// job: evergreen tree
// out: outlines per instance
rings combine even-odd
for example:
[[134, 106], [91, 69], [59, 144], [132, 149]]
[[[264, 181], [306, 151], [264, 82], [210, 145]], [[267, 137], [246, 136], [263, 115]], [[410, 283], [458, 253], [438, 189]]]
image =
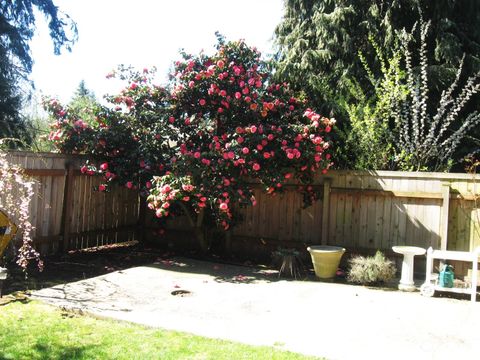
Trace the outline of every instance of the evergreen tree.
[[[33, 61], [30, 51], [29, 42], [34, 35], [36, 19], [34, 9], [38, 10], [47, 18], [50, 31], [50, 36], [53, 42], [55, 54], [59, 54], [62, 47], [69, 50], [76, 38], [76, 25], [67, 15], [61, 13], [51, 0], [24, 0], [20, 1], [0, 0], [0, 137], [11, 137], [29, 139], [28, 126], [20, 113], [22, 105], [23, 95], [20, 86], [25, 83], [32, 69]], [[72, 31], [71, 35], [67, 34], [69, 26]]]
[[85, 81], [82, 79], [79, 84], [74, 94], [74, 99], [81, 98], [88, 98], [95, 99], [95, 96], [94, 92], [87, 88]]
[[297, 84], [308, 85], [307, 90], [317, 97], [320, 93], [325, 96], [325, 84], [336, 90], [346, 87], [345, 80], [349, 78], [358, 79], [364, 77], [364, 70], [357, 53], [372, 54], [370, 61], [375, 59], [368, 35], [374, 35], [376, 40], [387, 53], [393, 50], [397, 41], [396, 31], [403, 29], [410, 30], [419, 18], [419, 8], [425, 20], [431, 22], [431, 37], [427, 47], [429, 57], [434, 62], [429, 70], [437, 75], [433, 81], [438, 86], [443, 76], [448, 75], [450, 81], [453, 77], [464, 52], [466, 56], [466, 70], [480, 69], [480, 28], [477, 23], [480, 16], [480, 2], [476, 0], [305, 0], [286, 0], [284, 16], [276, 31], [276, 41], [278, 46], [279, 74], [285, 76], [292, 82]]
[[[480, 28], [477, 23], [480, 16], [480, 2], [475, 0], [298, 0], [286, 0], [283, 19], [276, 29], [277, 57], [277, 76], [288, 81], [298, 89], [302, 89], [321, 111], [339, 119], [337, 129], [337, 143], [348, 137], [351, 130], [347, 113], [342, 105], [356, 99], [351, 98], [352, 83], [366, 90], [365, 96], [372, 96], [375, 90], [368, 78], [380, 78], [383, 74], [370, 38], [382, 49], [385, 58], [391, 58], [398, 47], [398, 32], [403, 29], [410, 31], [418, 20], [422, 17], [431, 24], [426, 50], [429, 61], [428, 69], [431, 105], [438, 104], [442, 89], [446, 88], [454, 79], [461, 58], [465, 53], [464, 71], [467, 76], [480, 70]], [[343, 154], [336, 154], [340, 166], [349, 167], [354, 160], [353, 149], [338, 146], [343, 150]], [[362, 61], [371, 65], [372, 74], [366, 74]], [[416, 53], [413, 49], [420, 47], [418, 43], [412, 42], [412, 53]], [[413, 63], [418, 64], [420, 59], [416, 58]], [[363, 60], [359, 54], [363, 54]]]

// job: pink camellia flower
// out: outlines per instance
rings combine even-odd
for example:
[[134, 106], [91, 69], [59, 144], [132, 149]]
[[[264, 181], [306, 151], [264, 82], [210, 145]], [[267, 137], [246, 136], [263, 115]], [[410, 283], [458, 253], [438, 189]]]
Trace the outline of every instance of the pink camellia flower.
[[295, 156], [293, 152], [288, 152], [287, 155], [288, 160], [289, 159], [293, 159]]
[[166, 202], [162, 204], [162, 208], [166, 209], [170, 207], [170, 203], [168, 202]]
[[191, 121], [190, 123], [190, 119], [191, 118], [187, 117], [184, 122], [186, 126], [187, 125], [190, 125]]
[[221, 69], [223, 69], [225, 65], [225, 62], [222, 60], [218, 60], [217, 62], [217, 66]]
[[224, 90], [220, 90], [219, 95], [223, 97], [225, 97], [227, 94], [228, 93]]
[[234, 159], [235, 157], [235, 156], [234, 152], [231, 151], [227, 153], [228, 159]]
[[207, 198], [205, 197], [200, 197], [200, 201], [202, 202], [206, 202], [207, 200]]
[[229, 186], [230, 184], [230, 180], [228, 179], [224, 179], [223, 183], [224, 183], [225, 186]]
[[219, 113], [223, 113], [223, 111], [224, 111], [222, 107], [219, 107], [217, 111]]
[[238, 99], [240, 99], [242, 95], [240, 92], [236, 92], [235, 94], [235, 98]]
[[191, 88], [193, 88], [195, 84], [193, 80], [191, 80], [190, 82], [189, 80], [188, 86]]
[[248, 87], [244, 87], [242, 90], [242, 92], [244, 95], [249, 94], [249, 88]]
[[134, 90], [139, 86], [135, 83], [132, 83], [130, 86], [130, 90]]
[[155, 213], [157, 218], [159, 218], [163, 216], [163, 209], [159, 208], [160, 209], [157, 209]]
[[190, 199], [190, 197], [188, 196], [184, 196], [182, 199], [183, 201], [188, 202]]
[[198, 205], [201, 209], [202, 208], [206, 207], [206, 206], [205, 202], [199, 202]]
[[152, 185], [150, 181], [147, 181], [146, 184], [146, 188], [149, 189], [153, 186]]
[[197, 151], [197, 152], [194, 153], [194, 158], [199, 159], [201, 157], [201, 153]]
[[78, 128], [82, 128], [83, 129], [87, 127], [87, 124], [85, 123], [81, 120], [77, 120], [76, 122], [75, 120], [74, 126]]
[[169, 117], [169, 121], [172, 125], [173, 124], [175, 120], [176, 119], [172, 116]]
[[262, 86], [262, 82], [259, 80], [255, 82], [255, 84], [256, 88], [260, 88]]
[[187, 184], [183, 184], [182, 187], [183, 190], [189, 192], [193, 190], [194, 189], [193, 185]]
[[241, 127], [236, 127], [236, 133], [238, 134], [242, 134], [244, 131], [245, 130]]
[[105, 174], [105, 178], [108, 179], [112, 178], [112, 173], [107, 171]]
[[165, 194], [171, 191], [171, 187], [167, 184], [163, 186], [160, 190], [161, 193]]
[[247, 95], [244, 99], [246, 103], [250, 103], [251, 102], [251, 98], [248, 96]]
[[83, 174], [87, 173], [88, 169], [87, 166], [83, 165], [85, 166], [82, 166], [80, 170], [82, 174]]
[[244, 138], [240, 136], [240, 137], [237, 138], [237, 142], [238, 144], [242, 144], [244, 142]]
[[106, 185], [102, 184], [100, 184], [98, 188], [98, 189], [100, 192], [104, 192], [106, 189]]
[[260, 170], [261, 167], [260, 166], [258, 163], [254, 163], [252, 167], [254, 171], [256, 171]]
[[245, 85], [245, 82], [243, 80], [239, 82], [239, 85], [242, 89]]
[[203, 106], [206, 104], [206, 100], [204, 99], [200, 99], [199, 102], [200, 105]]
[[126, 186], [128, 189], [132, 189], [133, 187], [133, 183], [130, 181], [129, 180], [126, 184]]
[[257, 127], [254, 125], [253, 124], [250, 128], [251, 133], [255, 133], [257, 131]]
[[248, 154], [249, 153], [249, 149], [247, 147], [243, 147], [245, 148], [242, 148], [242, 153], [244, 154]]
[[267, 152], [264, 152], [263, 155], [265, 159], [267, 159], [271, 157], [271, 154]]
[[289, 179], [293, 176], [292, 175], [291, 173], [287, 173], [287, 175], [286, 173], [284, 177], [286, 178], [284, 179]]
[[223, 211], [229, 210], [228, 209], [228, 204], [224, 202], [222, 202], [221, 204], [220, 202], [219, 208]]
[[259, 151], [263, 150], [263, 147], [260, 143], [259, 145], [258, 143], [257, 148]]

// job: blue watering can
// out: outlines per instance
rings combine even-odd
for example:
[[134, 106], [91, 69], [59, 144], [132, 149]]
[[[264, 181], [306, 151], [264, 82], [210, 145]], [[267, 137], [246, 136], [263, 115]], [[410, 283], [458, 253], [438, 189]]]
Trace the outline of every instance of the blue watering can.
[[454, 284], [454, 273], [453, 268], [451, 265], [445, 264], [439, 275], [439, 285], [442, 287], [449, 288], [453, 288]]

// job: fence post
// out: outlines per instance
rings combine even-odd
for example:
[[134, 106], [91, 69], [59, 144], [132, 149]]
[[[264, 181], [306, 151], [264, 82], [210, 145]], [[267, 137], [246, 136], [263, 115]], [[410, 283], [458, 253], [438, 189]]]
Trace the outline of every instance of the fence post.
[[440, 229], [441, 241], [441, 250], [447, 250], [448, 236], [448, 231], [449, 211], [450, 189], [450, 183], [442, 183], [442, 205]]
[[61, 221], [61, 239], [59, 245], [59, 253], [61, 253], [69, 250], [70, 244], [70, 227], [72, 207], [73, 191], [74, 167], [72, 163], [67, 164], [67, 171], [65, 181], [63, 200], [62, 216]]
[[146, 215], [147, 205], [146, 198], [143, 196], [139, 195], [139, 211], [137, 225], [137, 233], [138, 241], [141, 243], [145, 243], [146, 233], [145, 228], [146, 230]]
[[322, 225], [321, 244], [323, 245], [327, 245], [328, 241], [328, 232], [329, 216], [330, 200], [331, 178], [325, 178], [324, 181], [323, 205], [322, 216]]

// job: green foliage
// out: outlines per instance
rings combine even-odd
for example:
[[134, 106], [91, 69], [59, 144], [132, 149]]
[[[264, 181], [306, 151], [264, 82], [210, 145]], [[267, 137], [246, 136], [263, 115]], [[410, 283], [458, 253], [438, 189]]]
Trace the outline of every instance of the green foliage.
[[[35, 32], [35, 16], [34, 9], [39, 10], [49, 21], [50, 35], [54, 45], [54, 50], [57, 55], [63, 46], [69, 50], [76, 36], [75, 24], [66, 15], [61, 13], [51, 0], [28, 0], [18, 1], [0, 0], [0, 138], [4, 137], [17, 138], [23, 143], [29, 144], [32, 140], [31, 125], [26, 118], [22, 117], [21, 112], [22, 104], [25, 99], [24, 91], [30, 85], [27, 79], [32, 67], [33, 61], [31, 57], [29, 43]], [[69, 26], [73, 33], [69, 36], [66, 30]]]
[[395, 154], [395, 134], [392, 130], [391, 113], [393, 104], [406, 98], [408, 91], [404, 83], [405, 73], [401, 67], [402, 53], [398, 48], [389, 59], [371, 36], [370, 40], [375, 51], [380, 67], [380, 77], [375, 76], [363, 53], [359, 51], [359, 57], [364, 67], [370, 85], [365, 91], [360, 83], [352, 79], [348, 88], [350, 101], [344, 100], [341, 104], [346, 110], [350, 118], [351, 128], [347, 135], [346, 146], [357, 154], [356, 159], [351, 163], [352, 168], [362, 170], [389, 169], [395, 166], [394, 160]]
[[348, 281], [365, 285], [372, 285], [385, 282], [393, 278], [396, 272], [396, 268], [393, 262], [385, 257], [381, 251], [377, 251], [374, 257], [356, 256], [349, 260], [350, 270], [347, 277]]
[[[425, 52], [431, 61], [428, 67], [431, 94], [429, 106], [440, 98], [441, 89], [454, 79], [457, 65], [465, 53], [465, 72], [470, 74], [480, 70], [480, 28], [477, 21], [480, 16], [480, 2], [476, 0], [457, 0], [447, 1], [425, 0], [386, 0], [382, 1], [364, 0], [335, 1], [331, 0], [286, 0], [284, 16], [276, 31], [275, 39], [278, 46], [276, 73], [277, 79], [286, 80], [297, 90], [302, 89], [315, 107], [324, 113], [338, 120], [334, 133], [338, 151], [335, 155], [337, 167], [369, 167], [379, 163], [390, 163], [390, 157], [382, 153], [370, 162], [364, 151], [357, 160], [358, 147], [352, 146], [355, 136], [350, 136], [352, 125], [357, 133], [358, 126], [349, 122], [352, 111], [362, 118], [372, 118], [376, 105], [368, 104], [374, 90], [365, 74], [364, 63], [371, 64], [371, 74], [377, 79], [383, 78], [382, 66], [369, 38], [370, 34], [375, 34], [375, 39], [384, 54], [394, 54], [398, 40], [397, 32], [403, 29], [411, 29], [417, 20], [420, 12], [431, 24], [431, 36], [426, 44]], [[365, 106], [370, 107], [364, 115], [358, 113], [361, 109], [346, 109], [342, 104], [355, 104], [359, 106], [361, 101], [352, 94], [352, 86], [362, 88], [366, 97]], [[363, 53], [363, 60], [353, 54]], [[479, 135], [479, 130], [473, 129], [475, 137]]]
[[211, 339], [180, 332], [149, 328], [129, 323], [76, 315], [36, 302], [20, 303], [16, 302], [0, 307], [0, 359], [48, 359], [52, 360], [75, 359], [110, 359], [123, 360], [140, 359], [144, 360], [155, 359], [264, 359], [311, 359], [309, 357], [264, 346], [253, 346], [215, 339]]
[[[419, 9], [432, 24], [432, 38], [427, 46], [435, 67], [436, 79], [440, 85], [442, 76], [450, 73], [466, 52], [471, 68], [480, 67], [480, 30], [478, 26], [478, 19], [480, 15], [480, 6], [477, 0], [449, 1], [425, 0], [386, 0], [382, 1], [364, 0], [347, 0], [343, 1], [323, 0], [318, 1], [304, 0], [286, 0], [284, 16], [276, 31], [276, 41], [278, 45], [279, 72], [285, 75], [289, 81], [296, 85], [306, 84], [308, 88], [321, 97], [325, 90], [317, 85], [328, 84], [330, 89], [343, 89], [345, 76], [358, 79], [363, 76], [363, 67], [360, 60], [351, 55], [360, 51], [367, 54], [371, 48], [368, 38], [370, 34], [375, 34], [380, 46], [387, 51], [393, 50], [397, 39], [396, 32], [404, 28], [411, 29], [418, 18]], [[373, 61], [373, 56], [367, 59]]]

